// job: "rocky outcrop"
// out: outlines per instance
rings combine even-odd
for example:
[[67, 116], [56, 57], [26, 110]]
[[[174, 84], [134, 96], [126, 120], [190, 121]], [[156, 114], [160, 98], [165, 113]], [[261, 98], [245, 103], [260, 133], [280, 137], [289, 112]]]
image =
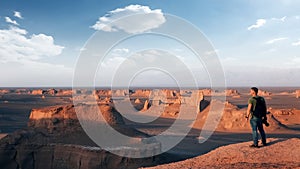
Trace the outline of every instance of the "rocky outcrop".
[[96, 94], [100, 96], [111, 97], [112, 93], [112, 91], [110, 90], [96, 90]]
[[211, 96], [213, 92], [212, 91], [211, 89], [204, 89], [200, 90], [203, 94], [205, 96]]
[[[247, 132], [251, 130], [249, 119], [247, 120], [245, 117], [246, 110], [244, 109], [240, 109], [236, 106], [232, 104], [229, 102], [225, 102], [225, 107], [220, 120], [216, 129], [218, 131], [236, 132], [237, 131], [241, 132], [242, 131], [247, 131]], [[288, 127], [283, 124], [278, 120], [277, 121], [276, 117], [272, 114], [277, 112], [273, 111], [272, 111], [267, 114], [268, 123], [270, 124], [267, 128], [265, 125], [264, 129], [267, 131], [283, 131], [288, 130]], [[195, 123], [194, 128], [201, 129], [202, 129], [204, 123], [205, 123], [209, 113], [210, 105], [205, 109], [205, 110], [200, 113], [199, 114]], [[213, 100], [214, 104], [220, 104], [221, 102]]]
[[69, 89], [61, 89], [57, 90], [57, 91], [56, 95], [61, 96], [71, 96], [73, 94], [73, 90]]
[[17, 94], [30, 94], [30, 93], [29, 89], [16, 89], [14, 92]]
[[[28, 128], [9, 135], [0, 140], [0, 164], [1, 168], [12, 169], [18, 168], [27, 169], [64, 169], [68, 168], [73, 169], [108, 168], [136, 168], [142, 166], [148, 166], [160, 162], [158, 157], [153, 157], [137, 159], [127, 157], [131, 155], [134, 156], [141, 156], [144, 154], [157, 154], [160, 150], [160, 144], [154, 139], [147, 139], [148, 135], [126, 125], [123, 120], [122, 116], [116, 111], [112, 105], [108, 104], [102, 104], [95, 106], [84, 104], [79, 104], [76, 110], [84, 113], [82, 117], [90, 123], [101, 124], [107, 123], [117, 131], [131, 138], [125, 146], [110, 146], [103, 149], [94, 143], [85, 132], [79, 123], [78, 116], [73, 105], [53, 106], [32, 110], [28, 124]], [[102, 114], [103, 119], [90, 115], [98, 108]], [[144, 143], [145, 147], [135, 147], [139, 143]], [[115, 153], [125, 155], [123, 156], [114, 155]]]
[[239, 96], [240, 94], [237, 90], [233, 89], [227, 89], [226, 91], [225, 89], [226, 96]]
[[261, 90], [259, 90], [258, 93], [259, 96], [271, 96], [272, 94], [272, 93], [267, 91]]
[[300, 90], [296, 90], [295, 92], [296, 94], [296, 98], [300, 98]]
[[117, 90], [113, 90], [112, 92], [112, 96], [115, 97], [124, 97], [129, 95], [129, 91], [124, 89], [119, 89]]
[[138, 99], [135, 99], [134, 103], [136, 104], [140, 104], [141, 103], [140, 99], [136, 98]]
[[1, 89], [0, 92], [0, 94], [6, 94], [11, 92], [11, 90], [7, 89]]
[[141, 98], [148, 98], [151, 92], [151, 90], [143, 89], [136, 89], [138, 90], [134, 90], [131, 95], [131, 96]]
[[275, 138], [271, 138], [266, 141], [270, 144], [264, 147], [258, 148], [250, 148], [249, 145], [253, 143], [247, 142], [241, 143], [220, 147], [204, 155], [183, 161], [149, 168], [154, 169], [181, 169], [202, 168], [206, 169], [215, 168], [229, 169], [250, 168], [260, 168], [264, 169], [275, 168], [300, 168], [300, 138], [285, 139]]
[[43, 90], [41, 89], [35, 89], [37, 90], [32, 90], [31, 93], [33, 95], [42, 95], [43, 94]]
[[[132, 159], [115, 155], [95, 145], [87, 145], [93, 143], [85, 141], [86, 145], [64, 143], [61, 137], [70, 137], [67, 135], [63, 135], [59, 138], [52, 138], [44, 133], [36, 131], [27, 131], [23, 130], [8, 136], [0, 140], [0, 164], [2, 169], [37, 169], [91, 169], [102, 168], [106, 169], [117, 168], [136, 168], [142, 166], [148, 166], [156, 162], [154, 158]], [[58, 139], [63, 143], [59, 143]], [[52, 139], [51, 143], [48, 142]]]

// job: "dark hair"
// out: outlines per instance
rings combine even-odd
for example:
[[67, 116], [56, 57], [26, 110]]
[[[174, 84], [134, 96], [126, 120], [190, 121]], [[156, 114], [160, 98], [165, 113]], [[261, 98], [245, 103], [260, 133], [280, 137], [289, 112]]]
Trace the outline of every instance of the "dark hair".
[[257, 95], [258, 91], [258, 88], [254, 87], [252, 87], [251, 90], [253, 90]]

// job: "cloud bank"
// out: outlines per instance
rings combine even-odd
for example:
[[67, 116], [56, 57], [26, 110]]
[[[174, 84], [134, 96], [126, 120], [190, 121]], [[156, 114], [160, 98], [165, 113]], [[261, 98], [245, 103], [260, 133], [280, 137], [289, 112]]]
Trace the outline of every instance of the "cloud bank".
[[[61, 85], [66, 86], [71, 86], [72, 69], [59, 64], [47, 63], [43, 60], [48, 58], [57, 56], [61, 54], [64, 48], [63, 46], [55, 44], [54, 38], [52, 36], [44, 34], [29, 34], [27, 30], [19, 27], [17, 22], [6, 16], [4, 20], [8, 23], [6, 28], [0, 29], [0, 78], [1, 76], [0, 85], [2, 87], [19, 87], [42, 86], [54, 86], [58, 85], [57, 82]], [[19, 19], [23, 19], [23, 18], [20, 12], [15, 11], [13, 16]]]
[[52, 36], [50, 36], [43, 34], [39, 34], [35, 35], [35, 34], [28, 36], [26, 29], [21, 29], [17, 27], [12, 26], [8, 29], [0, 29], [0, 46], [1, 44], [0, 51], [0, 58], [2, 62], [11, 62], [9, 61], [17, 62], [21, 62], [25, 60], [38, 60], [44, 57], [55, 56], [61, 54], [64, 47], [54, 44], [54, 40]]

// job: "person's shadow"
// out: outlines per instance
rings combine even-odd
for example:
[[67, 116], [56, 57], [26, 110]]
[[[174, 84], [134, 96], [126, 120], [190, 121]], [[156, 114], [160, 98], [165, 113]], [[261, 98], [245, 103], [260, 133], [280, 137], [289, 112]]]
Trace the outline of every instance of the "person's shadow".
[[270, 146], [280, 142], [286, 141], [288, 139], [286, 138], [276, 138], [276, 140], [273, 140], [269, 142], [268, 141], [266, 146]]

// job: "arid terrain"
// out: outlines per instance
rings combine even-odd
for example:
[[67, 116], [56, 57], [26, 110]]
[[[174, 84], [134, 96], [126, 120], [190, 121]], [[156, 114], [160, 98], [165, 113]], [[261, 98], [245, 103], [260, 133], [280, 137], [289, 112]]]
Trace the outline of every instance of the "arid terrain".
[[[284, 88], [261, 88], [258, 94], [266, 98], [269, 113], [268, 117], [269, 127], [265, 127], [268, 139], [269, 145], [258, 149], [249, 149], [252, 137], [249, 122], [245, 118], [247, 101], [250, 96], [248, 88], [234, 88], [223, 91], [213, 91], [209, 89], [188, 89], [181, 91], [174, 89], [143, 89], [119, 90], [97, 89], [92, 91], [85, 89], [81, 90], [40, 88], [28, 89], [8, 88], [0, 89], [0, 139], [0, 166], [8, 169], [13, 168], [54, 168], [131, 168], [148, 167], [160, 165], [159, 168], [249, 168], [253, 167], [264, 168], [293, 168], [300, 167], [299, 147], [300, 129], [300, 88]], [[161, 154], [157, 153], [163, 148], [159, 141], [153, 140], [147, 142], [147, 150], [138, 150], [134, 152], [135, 156], [141, 153], [160, 154], [145, 158], [138, 158], [122, 157], [102, 149], [85, 132], [80, 124], [79, 117], [87, 120], [91, 123], [100, 124], [107, 123], [117, 131], [132, 138], [129, 147], [144, 141], [136, 138], [147, 138], [161, 134], [163, 134], [171, 138], [185, 137], [182, 141], [171, 149]], [[167, 132], [169, 128], [178, 120], [184, 122], [184, 118], [180, 120], [181, 114], [188, 114], [194, 107], [197, 111], [193, 122], [189, 126], [191, 130], [186, 134], [181, 131]], [[137, 122], [125, 118], [123, 110], [128, 113], [130, 109], [124, 104], [129, 101], [136, 110], [139, 116], [145, 119], [155, 117], [153, 121], [145, 123]], [[213, 134], [202, 143], [203, 139], [200, 135], [207, 121], [216, 121], [218, 125], [213, 130]], [[225, 105], [221, 112], [213, 112], [221, 115], [220, 119], [215, 116], [210, 116], [213, 105]], [[104, 119], [92, 116], [96, 109], [100, 109]], [[129, 149], [121, 149], [116, 147], [121, 154], [129, 154], [133, 152]], [[262, 160], [252, 161], [255, 157], [255, 153], [259, 153]], [[226, 96], [226, 101], [217, 100], [221, 96]], [[121, 106], [121, 110], [117, 108], [116, 105]], [[97, 104], [96, 108], [92, 103]], [[186, 161], [175, 163], [182, 160]], [[186, 107], [191, 109], [182, 109]]]

